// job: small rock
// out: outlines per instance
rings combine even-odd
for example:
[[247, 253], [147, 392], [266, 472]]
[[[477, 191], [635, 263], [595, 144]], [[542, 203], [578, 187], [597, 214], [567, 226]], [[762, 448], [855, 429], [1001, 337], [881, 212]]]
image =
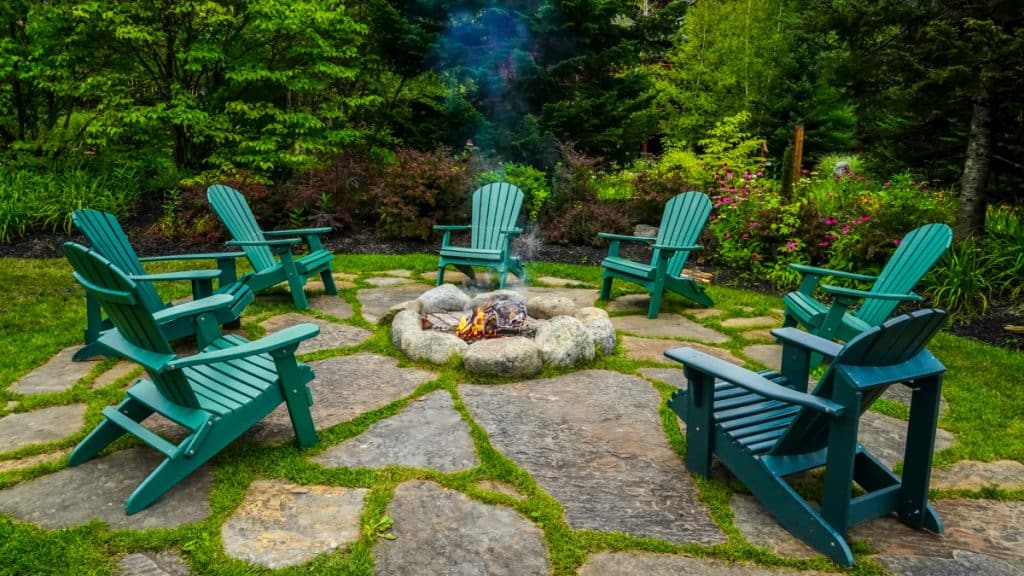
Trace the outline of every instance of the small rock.
[[438, 312], [461, 311], [468, 308], [471, 300], [469, 296], [453, 284], [443, 284], [443, 285], [433, 288], [424, 293], [417, 299], [420, 304], [420, 314], [429, 314]]
[[646, 238], [657, 238], [659, 231], [659, 227], [643, 224], [639, 224], [634, 227], [633, 234], [635, 236]]
[[407, 335], [411, 335], [423, 331], [419, 314], [410, 310], [402, 310], [396, 314], [391, 324], [391, 338], [392, 346], [401, 349], [403, 340]]
[[591, 306], [578, 308], [574, 316], [580, 321], [585, 323], [592, 318], [609, 318], [608, 312], [603, 309]]
[[572, 300], [565, 297], [538, 296], [529, 299], [527, 306], [528, 314], [534, 318], [543, 319], [549, 319], [559, 316], [571, 316], [575, 314], [576, 307]]
[[426, 361], [436, 364], [443, 364], [454, 358], [460, 357], [465, 353], [469, 346], [465, 341], [453, 334], [428, 330], [419, 330], [418, 332], [406, 331], [402, 336], [400, 348], [412, 359]]
[[532, 376], [540, 372], [543, 364], [541, 352], [535, 342], [523, 337], [508, 338], [485, 340], [474, 343], [463, 353], [463, 361], [466, 369], [473, 373], [503, 375], [516, 377], [521, 376]]
[[543, 359], [546, 363], [559, 367], [572, 367], [584, 361], [591, 361], [595, 355], [593, 342], [589, 333], [584, 325], [578, 320], [569, 316], [557, 316], [539, 328], [536, 334], [535, 341]]
[[604, 354], [611, 354], [614, 352], [616, 343], [616, 334], [614, 325], [608, 317], [599, 317], [595, 316], [583, 322], [584, 326], [591, 338], [593, 344], [599, 346], [600, 350]]

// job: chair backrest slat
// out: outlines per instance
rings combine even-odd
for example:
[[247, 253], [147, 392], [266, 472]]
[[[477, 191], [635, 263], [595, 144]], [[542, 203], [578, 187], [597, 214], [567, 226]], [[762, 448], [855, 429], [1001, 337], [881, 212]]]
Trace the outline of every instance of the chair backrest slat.
[[500, 250], [503, 246], [501, 230], [515, 227], [523, 203], [524, 193], [517, 187], [504, 181], [486, 185], [476, 190], [472, 196], [472, 211], [471, 248], [483, 250]]
[[[692, 245], [696, 244], [710, 214], [712, 206], [710, 199], [703, 193], [694, 191], [680, 194], [669, 200], [665, 207], [656, 240], [656, 244], [671, 245]], [[667, 273], [671, 276], [679, 276], [688, 259], [690, 252], [676, 252], [669, 260], [667, 267]]]
[[[899, 246], [880, 273], [870, 291], [878, 293], [893, 293], [904, 294], [909, 293], [950, 246], [952, 241], [952, 232], [948, 225], [942, 224], [928, 224], [915, 229], [905, 236]], [[889, 317], [898, 305], [900, 301], [869, 299], [856, 311], [855, 316], [870, 325], [874, 326], [879, 324]]]
[[[102, 255], [127, 274], [132, 275], [146, 274], [144, 269], [130, 242], [116, 218], [111, 214], [96, 210], [77, 210], [72, 213], [72, 220], [77, 229], [85, 236], [92, 248]], [[137, 292], [141, 302], [150, 311], [155, 313], [166, 306], [151, 282], [138, 283]]]
[[[211, 206], [230, 233], [233, 239], [240, 241], [264, 241], [265, 237], [245, 198], [239, 191], [227, 186], [218, 184], [209, 187], [207, 193], [208, 200]], [[241, 246], [256, 273], [272, 268], [277, 265], [276, 260], [271, 250], [266, 246]]]

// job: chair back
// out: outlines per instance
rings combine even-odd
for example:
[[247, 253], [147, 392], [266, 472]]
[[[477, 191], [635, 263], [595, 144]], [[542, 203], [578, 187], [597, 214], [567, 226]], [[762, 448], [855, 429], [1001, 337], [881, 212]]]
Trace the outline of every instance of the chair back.
[[[837, 386], [853, 387], [859, 395], [859, 404], [845, 407], [861, 415], [892, 384], [942, 372], [945, 368], [924, 348], [943, 325], [947, 315], [945, 311], [938, 309], [923, 309], [891, 319], [860, 334], [845, 345], [831, 363], [828, 370], [813, 391], [814, 395], [845, 404], [836, 393]], [[814, 409], [804, 408], [797, 414], [786, 432], [769, 452], [773, 454], [796, 454], [813, 452], [827, 447], [829, 417]]]
[[472, 213], [471, 248], [482, 250], [500, 250], [505, 246], [501, 231], [515, 227], [525, 195], [518, 187], [506, 182], [498, 182], [483, 186], [475, 191], [472, 196]]
[[[935, 263], [950, 247], [952, 240], [952, 231], [948, 225], [936, 223], [918, 227], [907, 234], [878, 276], [870, 291], [880, 293], [908, 294]], [[898, 300], [884, 300], [867, 298], [861, 307], [855, 312], [855, 316], [869, 325], [876, 326], [888, 318], [899, 304]]]
[[[155, 355], [174, 355], [173, 349], [162, 333], [151, 312], [141, 302], [139, 284], [132, 280], [112, 262], [95, 251], [73, 242], [64, 243], [64, 252], [75, 271], [73, 275], [76, 281], [84, 287], [89, 294], [99, 302], [116, 329], [117, 334], [105, 334], [100, 340], [119, 336], [135, 346]], [[165, 397], [178, 404], [189, 407], [199, 407], [196, 396], [181, 372], [176, 370], [163, 372], [148, 370], [149, 375], [156, 386]]]
[[[209, 187], [207, 191], [207, 197], [211, 206], [234, 240], [241, 241], [265, 241], [264, 235], [244, 196], [236, 189], [223, 185], [217, 184]], [[241, 246], [254, 270], [258, 273], [276, 266], [277, 262], [270, 248], [264, 245]]]
[[[86, 209], [72, 212], [72, 221], [78, 230], [86, 237], [92, 249], [109, 260], [122, 271], [129, 275], [141, 275], [146, 273], [136, 253], [115, 216], [98, 210]], [[156, 312], [166, 307], [152, 283], [148, 282], [137, 283], [137, 294], [140, 302], [151, 312]]]
[[[665, 207], [655, 244], [683, 246], [696, 244], [711, 212], [712, 204], [709, 198], [701, 192], [692, 191], [680, 194], [669, 200]], [[669, 260], [666, 271], [670, 276], [678, 277], [686, 263], [689, 256], [689, 251], [676, 252]], [[652, 263], [656, 263], [658, 257], [655, 253]]]

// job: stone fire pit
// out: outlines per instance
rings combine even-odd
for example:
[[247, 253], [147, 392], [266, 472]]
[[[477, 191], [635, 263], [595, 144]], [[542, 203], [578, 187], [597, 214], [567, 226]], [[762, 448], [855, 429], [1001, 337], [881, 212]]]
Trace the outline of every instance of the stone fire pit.
[[[578, 308], [570, 299], [558, 296], [539, 296], [531, 298], [518, 291], [502, 290], [470, 296], [451, 283], [427, 291], [395, 315], [391, 325], [392, 344], [414, 359], [443, 364], [455, 357], [462, 357], [465, 367], [471, 372], [519, 377], [537, 375], [545, 364], [560, 367], [572, 367], [593, 359], [596, 351], [610, 354], [616, 345], [614, 327], [604, 310], [592, 307]], [[467, 341], [455, 334], [460, 321], [464, 317], [471, 322], [477, 309], [489, 312], [488, 334]], [[495, 322], [494, 310], [519, 310], [524, 306], [526, 311], [525, 320], [512, 311], [513, 321], [503, 318]]]

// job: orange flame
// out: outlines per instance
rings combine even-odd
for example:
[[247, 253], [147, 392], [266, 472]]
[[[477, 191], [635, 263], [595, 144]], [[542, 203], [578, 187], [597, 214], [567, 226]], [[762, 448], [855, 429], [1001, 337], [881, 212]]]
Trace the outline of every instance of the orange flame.
[[472, 319], [468, 316], [463, 316], [458, 325], [455, 332], [457, 336], [467, 341], [471, 341], [487, 337], [494, 334], [486, 329], [486, 315], [481, 307], [477, 307], [472, 315]]

